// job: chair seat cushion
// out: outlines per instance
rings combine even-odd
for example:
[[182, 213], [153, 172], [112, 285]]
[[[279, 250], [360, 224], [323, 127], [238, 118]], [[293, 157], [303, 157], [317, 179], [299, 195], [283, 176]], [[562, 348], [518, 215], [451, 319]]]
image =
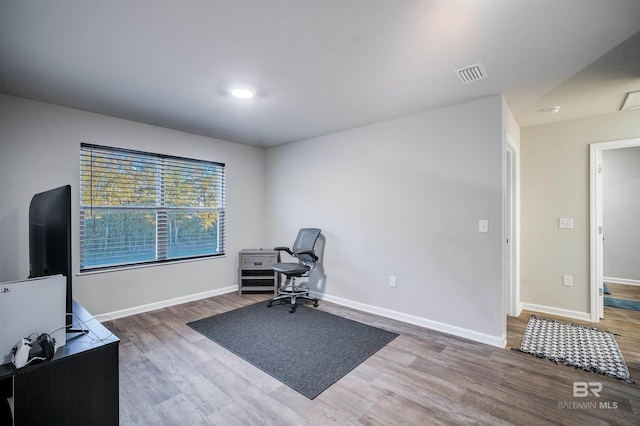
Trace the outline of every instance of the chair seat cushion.
[[272, 267], [273, 270], [277, 272], [282, 273], [288, 276], [302, 276], [310, 270], [310, 267], [299, 263], [275, 263]]

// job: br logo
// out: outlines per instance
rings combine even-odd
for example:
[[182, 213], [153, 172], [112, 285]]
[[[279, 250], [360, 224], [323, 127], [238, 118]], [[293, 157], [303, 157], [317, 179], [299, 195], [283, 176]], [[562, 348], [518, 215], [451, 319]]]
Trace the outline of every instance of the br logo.
[[583, 382], [573, 382], [573, 397], [587, 397], [591, 394], [596, 397], [600, 397], [600, 393], [602, 390], [603, 385], [599, 382]]

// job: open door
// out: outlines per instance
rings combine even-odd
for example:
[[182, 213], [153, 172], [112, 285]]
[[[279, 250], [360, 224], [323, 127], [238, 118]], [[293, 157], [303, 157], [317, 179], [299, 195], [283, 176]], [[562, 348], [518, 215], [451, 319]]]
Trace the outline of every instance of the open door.
[[627, 148], [640, 146], [640, 138], [590, 144], [590, 252], [590, 270], [591, 290], [590, 317], [591, 321], [596, 322], [604, 316], [604, 293], [603, 289], [604, 263], [604, 237], [605, 233], [603, 215], [604, 210], [603, 195], [603, 175], [606, 171], [602, 163], [603, 151], [612, 149]]

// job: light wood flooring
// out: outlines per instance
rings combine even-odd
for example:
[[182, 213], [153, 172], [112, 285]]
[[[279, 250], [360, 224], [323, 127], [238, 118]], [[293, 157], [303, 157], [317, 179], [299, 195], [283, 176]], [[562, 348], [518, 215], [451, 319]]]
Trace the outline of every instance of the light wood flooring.
[[[640, 424], [640, 312], [616, 313], [605, 307], [605, 319], [595, 326], [620, 334], [616, 338], [636, 385], [561, 365], [508, 349], [520, 345], [530, 312], [508, 319], [508, 345], [506, 349], [496, 348], [321, 301], [319, 309], [399, 333], [400, 336], [315, 398], [310, 400], [189, 328], [185, 323], [267, 299], [268, 295], [247, 295], [227, 294], [116, 320], [115, 332], [120, 338], [120, 417], [122, 425], [449, 425], [471, 424], [492, 425], [597, 425], [608, 424], [625, 425]], [[573, 398], [574, 381], [602, 383], [601, 397]], [[283, 309], [285, 321], [294, 316]]]
[[609, 290], [611, 294], [604, 296], [607, 297], [611, 297], [621, 299], [640, 301], [640, 286], [634, 285], [617, 284], [611, 283], [606, 283]]

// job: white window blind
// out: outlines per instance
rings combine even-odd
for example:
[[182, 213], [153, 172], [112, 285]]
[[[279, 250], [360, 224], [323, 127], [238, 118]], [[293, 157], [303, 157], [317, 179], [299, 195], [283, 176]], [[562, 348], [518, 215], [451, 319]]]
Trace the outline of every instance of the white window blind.
[[80, 267], [82, 271], [146, 263], [152, 263], [225, 254], [225, 164], [87, 144], [80, 144]]

